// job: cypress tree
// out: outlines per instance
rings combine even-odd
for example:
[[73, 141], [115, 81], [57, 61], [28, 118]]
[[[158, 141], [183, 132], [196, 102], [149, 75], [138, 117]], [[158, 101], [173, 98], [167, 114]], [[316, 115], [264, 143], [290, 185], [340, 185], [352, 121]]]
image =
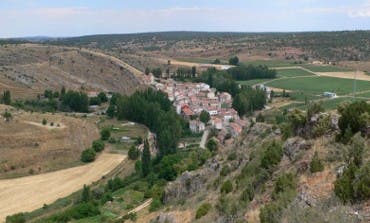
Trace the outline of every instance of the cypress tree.
[[147, 140], [145, 140], [144, 143], [144, 147], [141, 159], [142, 161], [142, 173], [144, 177], [148, 175], [150, 173], [151, 169], [151, 156], [149, 146], [149, 144]]

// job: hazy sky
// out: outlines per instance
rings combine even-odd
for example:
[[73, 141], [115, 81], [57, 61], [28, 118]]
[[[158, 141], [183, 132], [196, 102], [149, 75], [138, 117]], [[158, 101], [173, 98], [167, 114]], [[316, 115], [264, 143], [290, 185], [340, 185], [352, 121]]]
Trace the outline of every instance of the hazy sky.
[[234, 31], [253, 32], [276, 31], [306, 31], [370, 29], [370, 0], [238, 0], [55, 0], [0, 0], [0, 37], [43, 36], [74, 36], [91, 34], [114, 33], [126, 33], [156, 31], [174, 31], [178, 30], [193, 31]]

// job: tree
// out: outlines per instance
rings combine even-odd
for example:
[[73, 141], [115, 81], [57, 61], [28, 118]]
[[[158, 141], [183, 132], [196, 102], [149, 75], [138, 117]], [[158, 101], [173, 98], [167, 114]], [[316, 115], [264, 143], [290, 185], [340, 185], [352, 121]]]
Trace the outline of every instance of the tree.
[[5, 105], [10, 105], [11, 103], [11, 94], [9, 90], [5, 90], [7, 91], [4, 91], [3, 95], [2, 100]]
[[6, 122], [9, 122], [12, 118], [12, 114], [7, 110], [2, 114], [4, 115], [2, 115]]
[[111, 135], [110, 130], [109, 128], [106, 128], [102, 129], [100, 133], [102, 141], [103, 140], [107, 140], [109, 139]]
[[150, 70], [147, 66], [145, 69], [145, 74], [148, 75], [150, 74]]
[[161, 68], [156, 68], [152, 70], [153, 75], [158, 78], [160, 78], [162, 76], [162, 72]]
[[192, 76], [193, 77], [197, 76], [196, 75], [196, 68], [194, 65], [191, 70]]
[[217, 151], [218, 147], [217, 143], [214, 139], [210, 139], [207, 143], [206, 145], [207, 149], [211, 151], [212, 152], [213, 152]]
[[316, 151], [310, 163], [310, 171], [311, 173], [320, 172], [324, 170], [324, 165], [323, 165], [321, 160], [319, 159], [318, 154]]
[[94, 161], [96, 156], [96, 152], [92, 149], [91, 148], [87, 149], [84, 149], [86, 150], [82, 151], [80, 160], [85, 163], [92, 162]]
[[106, 112], [106, 113], [109, 118], [113, 118], [115, 116], [116, 110], [115, 112], [116, 109], [114, 105], [110, 104]]
[[229, 59], [229, 64], [231, 65], [235, 65], [235, 66], [239, 64], [239, 58], [236, 56], [232, 57]]
[[66, 92], [66, 90], [64, 86], [63, 86], [60, 93], [60, 98], [61, 100], [64, 96]]
[[148, 141], [146, 139], [144, 142], [144, 148], [143, 150], [141, 159], [142, 163], [142, 174], [145, 178], [151, 171], [151, 155]]
[[139, 156], [139, 151], [135, 146], [131, 146], [128, 152], [128, 155], [129, 159], [134, 160], [136, 160]]
[[210, 115], [207, 111], [203, 110], [200, 114], [199, 118], [201, 122], [204, 122], [202, 123], [206, 124], [208, 123], [210, 119]]
[[100, 92], [97, 97], [99, 98], [102, 103], [108, 102], [108, 98], [105, 92]]
[[221, 193], [226, 193], [226, 194], [231, 192], [233, 190], [233, 186], [230, 180], [226, 180], [228, 181], [225, 181], [221, 187]]
[[214, 60], [213, 63], [214, 64], [221, 64], [221, 62], [218, 58]]
[[105, 146], [104, 142], [101, 140], [95, 140], [94, 142], [93, 140], [92, 147], [93, 148], [95, 152], [100, 152], [104, 150]]
[[83, 188], [81, 196], [81, 200], [82, 202], [86, 202], [90, 201], [91, 197], [90, 199], [90, 188], [88, 186], [84, 185]]

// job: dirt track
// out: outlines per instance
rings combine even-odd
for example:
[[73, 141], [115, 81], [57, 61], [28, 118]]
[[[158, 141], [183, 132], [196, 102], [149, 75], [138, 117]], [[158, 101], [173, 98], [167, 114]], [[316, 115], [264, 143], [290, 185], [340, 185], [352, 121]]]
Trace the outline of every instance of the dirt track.
[[111, 171], [127, 157], [123, 155], [103, 153], [96, 161], [90, 164], [49, 173], [32, 176], [6, 180], [0, 180], [0, 223], [5, 220], [6, 216], [20, 212], [26, 212], [34, 210], [43, 206], [43, 204], [49, 204], [55, 201], [59, 198], [65, 197], [82, 188], [84, 184], [88, 185], [95, 181], [99, 180], [103, 176], [107, 174]]

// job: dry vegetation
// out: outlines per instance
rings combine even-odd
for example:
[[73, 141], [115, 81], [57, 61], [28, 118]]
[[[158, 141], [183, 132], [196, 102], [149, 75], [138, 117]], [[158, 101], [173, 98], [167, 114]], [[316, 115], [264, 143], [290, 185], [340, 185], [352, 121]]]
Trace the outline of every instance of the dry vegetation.
[[0, 91], [7, 90], [11, 90], [14, 98], [33, 97], [46, 89], [60, 90], [63, 85], [69, 89], [88, 91], [90, 90], [118, 92], [124, 94], [129, 94], [135, 91], [141, 85], [140, 76], [140, 72], [129, 65], [113, 57], [104, 54], [82, 49], [66, 47], [48, 46], [33, 44], [23, 44], [19, 45], [6, 45], [0, 46]]
[[[62, 114], [45, 114], [31, 113], [13, 110], [10, 107], [0, 106], [1, 115], [6, 108], [12, 113], [13, 119], [8, 122], [1, 120], [0, 127], [0, 148], [1, 152], [0, 163], [0, 178], [12, 177], [43, 173], [80, 164], [80, 152], [87, 147], [91, 146], [91, 142], [99, 137], [98, 130], [93, 120], [69, 117]], [[47, 119], [47, 125], [42, 125], [42, 119]], [[52, 122], [54, 126], [50, 126]]]

